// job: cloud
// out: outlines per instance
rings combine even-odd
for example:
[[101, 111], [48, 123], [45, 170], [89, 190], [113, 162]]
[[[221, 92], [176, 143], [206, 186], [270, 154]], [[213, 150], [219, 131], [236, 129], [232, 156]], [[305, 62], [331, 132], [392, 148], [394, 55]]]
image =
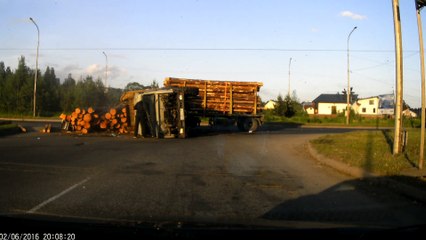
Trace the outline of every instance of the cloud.
[[98, 64], [93, 64], [86, 67], [85, 72], [88, 75], [94, 76], [95, 75], [101, 75], [102, 70], [103, 71], [102, 67]]
[[311, 32], [315, 32], [314, 33], [321, 31], [317, 28], [313, 27], [312, 29], [311, 27]]
[[360, 15], [347, 10], [345, 11], [341, 11], [339, 15], [343, 17], [348, 17], [353, 19], [354, 20], [362, 20], [367, 19], [367, 16], [363, 15]]

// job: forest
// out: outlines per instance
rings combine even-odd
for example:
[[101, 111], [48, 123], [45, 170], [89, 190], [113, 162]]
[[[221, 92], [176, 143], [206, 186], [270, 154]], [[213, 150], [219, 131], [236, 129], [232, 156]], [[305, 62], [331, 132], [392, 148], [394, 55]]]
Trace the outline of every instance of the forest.
[[[69, 113], [73, 111], [76, 107], [86, 108], [91, 107], [96, 109], [113, 107], [119, 104], [119, 100], [122, 93], [126, 90], [133, 90], [145, 87], [137, 82], [129, 83], [125, 89], [110, 88], [106, 88], [100, 78], [95, 79], [91, 76], [80, 76], [78, 80], [74, 79], [70, 73], [62, 82], [56, 75], [54, 68], [48, 66], [43, 72], [39, 70], [37, 77], [36, 106], [36, 116], [55, 116], [62, 112]], [[34, 88], [35, 70], [28, 67], [25, 61], [25, 57], [20, 56], [17, 68], [13, 70], [0, 61], [0, 114], [4, 116], [29, 116], [33, 115]], [[153, 84], [157, 84], [154, 80]]]

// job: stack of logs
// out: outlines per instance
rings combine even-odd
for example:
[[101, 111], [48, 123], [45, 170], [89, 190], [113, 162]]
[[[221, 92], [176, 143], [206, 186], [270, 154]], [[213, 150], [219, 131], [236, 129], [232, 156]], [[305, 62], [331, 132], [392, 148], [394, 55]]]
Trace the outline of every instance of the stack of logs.
[[129, 123], [128, 111], [127, 107], [123, 107], [118, 109], [114, 108], [109, 109], [109, 111], [105, 112], [97, 112], [91, 107], [86, 109], [82, 108], [77, 108], [69, 115], [62, 113], [60, 116], [64, 124], [68, 124], [66, 130], [70, 131], [74, 131], [79, 133], [86, 134], [92, 131], [103, 131], [107, 130], [120, 133], [128, 133], [130, 128]]
[[208, 112], [219, 112], [233, 114], [233, 113], [252, 114], [256, 114], [260, 112], [261, 106], [261, 101], [257, 94], [260, 88], [263, 84], [259, 82], [246, 82], [224, 81], [189, 79], [167, 77], [164, 82], [164, 86], [179, 87], [189, 87], [198, 89], [198, 97], [190, 100], [192, 110]]

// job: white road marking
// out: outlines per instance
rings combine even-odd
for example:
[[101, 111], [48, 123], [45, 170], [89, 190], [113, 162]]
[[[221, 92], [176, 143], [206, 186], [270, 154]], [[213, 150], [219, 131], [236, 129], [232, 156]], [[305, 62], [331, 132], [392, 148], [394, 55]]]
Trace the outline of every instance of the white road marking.
[[50, 203], [76, 188], [77, 187], [83, 184], [89, 180], [90, 180], [90, 177], [87, 178], [75, 184], [68, 188], [56, 195], [39, 204], [26, 212], [29, 213], [34, 213], [40, 209], [41, 208]]

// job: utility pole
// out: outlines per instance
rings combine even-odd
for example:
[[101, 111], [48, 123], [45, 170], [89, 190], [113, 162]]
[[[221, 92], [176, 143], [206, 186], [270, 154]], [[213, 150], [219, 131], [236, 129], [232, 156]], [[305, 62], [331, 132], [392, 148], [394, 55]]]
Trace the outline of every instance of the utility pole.
[[426, 102], [425, 95], [425, 71], [424, 50], [423, 37], [422, 28], [422, 24], [420, 12], [421, 8], [426, 4], [426, 1], [415, 1], [416, 7], [416, 11], [418, 28], [419, 40], [420, 52], [421, 74], [421, 125], [420, 148], [420, 152], [419, 157], [418, 168], [421, 169], [423, 168], [424, 156], [424, 147], [425, 127], [425, 104], [426, 106], [425, 100]]
[[105, 78], [105, 92], [108, 92], [107, 80], [108, 74], [108, 59], [107, 54], [103, 51], [104, 56], [105, 54], [106, 63]]
[[402, 38], [400, 17], [399, 4], [399, 0], [392, 0], [393, 11], [394, 25], [395, 42], [396, 74], [396, 100], [394, 116], [395, 118], [395, 129], [394, 136], [393, 153], [394, 155], [398, 154], [402, 152], [402, 144], [401, 146], [402, 138], [402, 120], [403, 86], [403, 63], [402, 42]]
[[38, 38], [37, 43], [36, 61], [36, 66], [34, 82], [33, 100], [33, 117], [37, 116], [36, 115], [36, 94], [37, 88], [38, 70], [38, 59], [39, 53], [40, 33], [39, 28], [35, 21], [34, 21], [32, 17], [28, 18], [33, 22], [37, 29]]
[[290, 57], [289, 61], [289, 65], [288, 80], [288, 96], [291, 97], [291, 93], [290, 82], [290, 70], [292, 58]]
[[351, 92], [350, 87], [350, 69], [349, 46], [349, 42], [351, 34], [357, 29], [356, 25], [351, 31], [348, 36], [347, 39], [347, 78], [348, 88], [346, 92], [347, 92], [347, 102], [346, 121], [346, 125], [349, 125], [350, 114], [351, 110], [350, 103]]

